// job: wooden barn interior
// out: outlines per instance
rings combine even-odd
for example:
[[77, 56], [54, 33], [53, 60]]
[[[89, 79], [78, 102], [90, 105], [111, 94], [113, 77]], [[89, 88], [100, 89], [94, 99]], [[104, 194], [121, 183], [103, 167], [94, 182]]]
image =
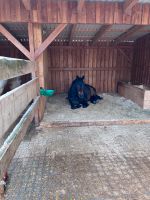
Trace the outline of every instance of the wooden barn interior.
[[[85, 82], [93, 86], [99, 94], [105, 93], [112, 94], [118, 94], [130, 99], [145, 109], [150, 109], [150, 95], [149, 91], [150, 83], [150, 0], [12, 0], [0, 0], [0, 56], [12, 58], [29, 60], [30, 63], [28, 68], [18, 71], [19, 76], [25, 74], [32, 73], [32, 77], [28, 82], [32, 82], [28, 92], [28, 86], [31, 84], [27, 82], [26, 88], [23, 93], [33, 93], [33, 95], [24, 106], [19, 111], [19, 116], [26, 109], [28, 104], [33, 100], [31, 116], [27, 117], [24, 125], [18, 131], [16, 139], [12, 139], [8, 146], [2, 145], [0, 152], [0, 173], [2, 179], [17, 149], [25, 134], [30, 123], [34, 119], [37, 125], [42, 120], [45, 110], [47, 98], [43, 96], [39, 96], [39, 88], [52, 89], [56, 90], [56, 95], [66, 94], [72, 82], [77, 76], [85, 76]], [[111, 119], [109, 124], [123, 124], [150, 123], [149, 119], [139, 120], [133, 119], [124, 121]], [[11, 126], [18, 119], [9, 120], [10, 111], [8, 106], [2, 115], [6, 118], [1, 117], [0, 128], [3, 129], [3, 125], [7, 122]], [[79, 120], [71, 125], [59, 123], [60, 126], [90, 126], [90, 122], [86, 121], [80, 123]], [[0, 108], [9, 104], [5, 94], [0, 97]], [[12, 78], [18, 76], [6, 73], [5, 75], [0, 76], [1, 80]], [[49, 127], [58, 125], [45, 121], [42, 125]], [[108, 125], [109, 121], [101, 122], [96, 121], [97, 125]], [[1, 132], [1, 138], [3, 138], [8, 127]], [[23, 99], [22, 93], [17, 93]], [[17, 100], [15, 98], [12, 103]]]

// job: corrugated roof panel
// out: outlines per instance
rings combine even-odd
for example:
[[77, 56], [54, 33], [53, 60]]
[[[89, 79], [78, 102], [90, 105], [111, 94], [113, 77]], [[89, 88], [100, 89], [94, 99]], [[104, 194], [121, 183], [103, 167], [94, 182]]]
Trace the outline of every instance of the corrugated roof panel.
[[3, 26], [15, 37], [20, 40], [27, 40], [28, 38], [28, 27], [26, 23], [3, 23]]
[[150, 25], [146, 26], [143, 26], [142, 30], [149, 32], [150, 30]]
[[128, 38], [130, 39], [128, 40], [135, 40], [143, 36], [149, 34], [146, 32], [137, 32]]
[[67, 27], [65, 27], [65, 29], [60, 33], [56, 39], [57, 40], [68, 40], [70, 33], [72, 25], [71, 27], [71, 25], [67, 25]]
[[83, 39], [87, 41], [88, 40], [89, 40], [94, 37], [97, 32], [101, 27], [103, 25], [97, 24], [78, 24], [76, 27], [76, 28], [73, 35], [73, 40], [81, 40]]
[[[85, 41], [91, 41], [102, 26], [101, 24], [76, 24], [72, 39], [73, 40], [77, 42], [82, 40]], [[3, 24], [6, 29], [19, 40], [22, 41], [28, 41], [28, 28], [27, 23], [5, 23]], [[107, 40], [107, 41], [116, 39], [118, 37], [133, 26], [134, 25], [129, 25], [115, 24], [99, 39], [102, 40]], [[71, 32], [72, 25], [70, 24], [68, 25], [67, 25], [65, 29], [59, 34], [55, 40], [56, 41], [67, 41], [69, 40], [69, 36]], [[150, 33], [150, 25], [148, 26], [143, 26], [143, 28], [139, 31], [135, 33], [131, 36], [128, 39], [132, 41], [149, 33]], [[46, 38], [58, 25], [59, 24], [42, 24], [43, 38]], [[0, 35], [0, 39], [1, 41], [5, 41], [6, 39], [1, 33]]]
[[108, 40], [106, 39], [110, 40], [113, 40], [118, 37], [133, 26], [134, 25], [112, 25], [111, 29], [108, 29], [110, 30], [106, 32], [100, 39], [101, 40]]

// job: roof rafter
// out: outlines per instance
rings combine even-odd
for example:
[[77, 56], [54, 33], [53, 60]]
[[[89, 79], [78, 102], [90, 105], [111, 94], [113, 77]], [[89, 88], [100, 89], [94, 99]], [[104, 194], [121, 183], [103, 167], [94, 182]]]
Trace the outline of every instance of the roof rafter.
[[126, 40], [132, 35], [143, 28], [143, 25], [135, 25], [129, 29], [114, 40], [115, 43], [118, 43], [124, 40]]
[[0, 33], [1, 33], [12, 43], [22, 52], [25, 56], [31, 60], [33, 60], [32, 55], [31, 57], [30, 53], [18, 40], [8, 31], [7, 30], [4, 26], [0, 24]]
[[106, 32], [113, 26], [111, 25], [103, 25], [96, 34], [93, 39], [91, 45], [94, 45]]
[[35, 54], [35, 59], [37, 59], [43, 52], [53, 41], [64, 29], [67, 25], [68, 24], [59, 24], [55, 29], [45, 40], [39, 47], [40, 48], [36, 49]]
[[124, 5], [124, 11], [126, 14], [130, 14], [131, 13], [131, 9], [140, 1], [138, 0], [125, 0]]
[[73, 24], [71, 28], [70, 34], [69, 37], [69, 45], [71, 45], [74, 33], [76, 28], [76, 24]]

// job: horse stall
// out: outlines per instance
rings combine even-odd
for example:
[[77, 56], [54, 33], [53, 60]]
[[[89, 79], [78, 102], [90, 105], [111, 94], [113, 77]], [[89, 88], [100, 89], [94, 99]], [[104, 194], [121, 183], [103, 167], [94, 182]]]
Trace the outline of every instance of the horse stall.
[[[149, 0], [44, 0], [13, 0], [0, 0], [0, 7], [0, 117], [0, 172], [2, 196], [7, 199], [48, 199], [83, 200], [98, 199], [123, 200], [130, 199], [145, 200], [150, 199], [149, 185], [150, 181], [150, 139], [149, 135], [150, 129], [150, 4]], [[72, 107], [69, 102], [68, 93], [72, 83], [77, 77], [83, 77], [82, 86], [86, 83], [94, 88], [97, 95], [103, 98], [96, 103], [88, 102], [88, 106]], [[41, 88], [48, 90], [55, 90], [55, 94], [48, 97], [39, 92]], [[80, 93], [84, 93], [78, 84], [77, 88]]]

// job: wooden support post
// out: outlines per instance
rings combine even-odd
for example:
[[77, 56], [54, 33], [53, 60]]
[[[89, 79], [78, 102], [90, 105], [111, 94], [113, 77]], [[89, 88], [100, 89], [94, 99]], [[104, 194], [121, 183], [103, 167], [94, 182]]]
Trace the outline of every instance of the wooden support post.
[[[45, 79], [44, 66], [45, 68], [44, 63], [44, 55], [42, 54], [41, 53], [35, 61], [37, 69], [37, 76], [39, 79], [39, 85], [38, 89], [40, 89], [40, 87], [46, 88], [45, 87]], [[41, 24], [33, 24], [33, 35], [34, 45], [34, 49], [38, 49], [39, 47], [42, 43], [42, 28]], [[42, 119], [44, 114], [46, 102], [46, 98], [43, 96], [41, 96], [40, 99], [39, 108], [38, 106], [37, 114], [36, 112], [35, 118], [39, 119], [39, 121]]]

